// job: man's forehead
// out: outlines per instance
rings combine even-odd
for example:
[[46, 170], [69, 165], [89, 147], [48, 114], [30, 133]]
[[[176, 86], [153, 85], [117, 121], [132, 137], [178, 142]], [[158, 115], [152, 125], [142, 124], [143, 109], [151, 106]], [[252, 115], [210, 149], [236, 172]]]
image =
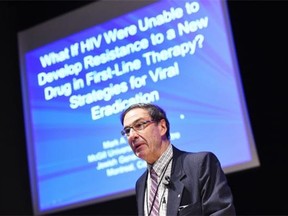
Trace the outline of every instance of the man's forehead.
[[140, 119], [149, 117], [148, 111], [144, 109], [140, 108], [136, 108], [134, 109], [133, 109], [127, 112], [124, 118], [124, 125], [128, 125]]

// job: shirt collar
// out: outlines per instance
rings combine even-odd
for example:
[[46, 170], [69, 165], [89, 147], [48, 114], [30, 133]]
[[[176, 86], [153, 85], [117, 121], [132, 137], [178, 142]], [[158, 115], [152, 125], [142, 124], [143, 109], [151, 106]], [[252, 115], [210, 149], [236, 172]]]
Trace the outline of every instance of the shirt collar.
[[173, 153], [172, 146], [170, 143], [168, 147], [165, 151], [156, 162], [152, 165], [149, 165], [148, 163], [148, 168], [150, 172], [150, 170], [153, 165], [153, 168], [159, 177], [161, 175], [165, 167], [172, 157]]

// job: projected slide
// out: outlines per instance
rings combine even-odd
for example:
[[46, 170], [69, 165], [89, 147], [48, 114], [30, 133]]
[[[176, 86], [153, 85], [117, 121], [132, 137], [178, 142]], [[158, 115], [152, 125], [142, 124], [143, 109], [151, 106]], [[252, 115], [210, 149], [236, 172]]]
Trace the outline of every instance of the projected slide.
[[[134, 186], [137, 179], [146, 169], [146, 163], [135, 156], [129, 146], [125, 137], [121, 136], [120, 113], [131, 104], [139, 102], [150, 102], [159, 105], [165, 109], [171, 124], [171, 142], [178, 148], [189, 151], [212, 151], [218, 156], [226, 173], [233, 172], [259, 165], [245, 103], [226, 6], [224, 1], [195, 1], [191, 0], [175, 1], [162, 1], [148, 4], [79, 31], [67, 34], [63, 28], [63, 36], [35, 47], [30, 46], [38, 27], [19, 33], [19, 40], [23, 97], [30, 174], [35, 214], [40, 214], [92, 203], [101, 202], [134, 194]], [[82, 21], [76, 22], [77, 18], [73, 12], [66, 15], [70, 25], [80, 25]], [[80, 10], [84, 15], [87, 8], [97, 7], [97, 2]], [[56, 27], [59, 17], [51, 21]], [[52, 28], [50, 35], [55, 34]]]

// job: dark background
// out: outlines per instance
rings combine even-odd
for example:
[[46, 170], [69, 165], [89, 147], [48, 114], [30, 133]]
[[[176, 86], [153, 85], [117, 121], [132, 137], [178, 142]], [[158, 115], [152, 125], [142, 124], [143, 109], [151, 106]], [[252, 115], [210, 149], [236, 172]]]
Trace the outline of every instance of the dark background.
[[[287, 92], [288, 55], [287, 51], [288, 1], [228, 1], [228, 7], [231, 19], [241, 75], [250, 118], [261, 166], [256, 168], [234, 173], [226, 174], [234, 195], [235, 204], [238, 215], [288, 215], [288, 180], [287, 173], [288, 157], [286, 152], [287, 138], [287, 110], [286, 105], [288, 101]], [[18, 51], [17, 32], [34, 26], [69, 11], [73, 10], [90, 3], [90, 1], [0, 1], [0, 83], [1, 89], [0, 93], [1, 109], [1, 146], [0, 155], [1, 161], [0, 180], [1, 190], [0, 215], [33, 215], [32, 208], [26, 150], [25, 132], [23, 115]], [[129, 197], [61, 212], [54, 215], [136, 215], [136, 204], [134, 195]]]

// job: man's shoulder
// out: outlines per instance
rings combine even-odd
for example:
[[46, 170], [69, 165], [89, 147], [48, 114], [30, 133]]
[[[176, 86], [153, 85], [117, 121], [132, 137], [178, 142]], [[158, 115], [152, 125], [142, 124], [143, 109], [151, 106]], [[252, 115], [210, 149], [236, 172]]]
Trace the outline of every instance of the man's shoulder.
[[173, 154], [178, 156], [190, 159], [195, 158], [195, 159], [199, 158], [197, 159], [212, 158], [216, 158], [216, 156], [213, 152], [209, 151], [205, 151], [191, 152], [179, 149], [177, 147], [173, 146]]
[[209, 151], [204, 151], [192, 152], [175, 149], [175, 151], [173, 151], [173, 156], [174, 160], [179, 162], [185, 167], [186, 166], [193, 166], [197, 164], [209, 164], [213, 163], [217, 164], [219, 161], [217, 157], [213, 152]]

